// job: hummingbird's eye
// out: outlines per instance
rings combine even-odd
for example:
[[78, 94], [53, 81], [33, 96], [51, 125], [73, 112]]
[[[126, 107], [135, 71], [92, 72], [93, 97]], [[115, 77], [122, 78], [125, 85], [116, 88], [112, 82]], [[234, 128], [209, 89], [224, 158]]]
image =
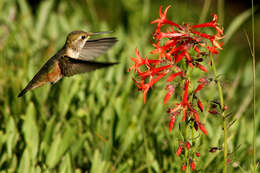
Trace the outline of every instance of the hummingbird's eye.
[[81, 39], [83, 40], [87, 37], [84, 35], [80, 37], [82, 38]]

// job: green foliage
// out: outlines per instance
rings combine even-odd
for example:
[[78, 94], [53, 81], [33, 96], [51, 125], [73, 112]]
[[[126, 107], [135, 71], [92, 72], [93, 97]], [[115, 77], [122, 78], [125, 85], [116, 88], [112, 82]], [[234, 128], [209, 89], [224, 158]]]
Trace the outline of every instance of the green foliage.
[[[136, 0], [106, 1], [63, 1], [47, 0], [43, 1], [33, 8], [24, 0], [0, 0], [0, 155], [0, 172], [75, 172], [79, 173], [87, 171], [92, 172], [179, 172], [183, 161], [175, 155], [177, 146], [181, 137], [176, 126], [172, 133], [168, 131], [168, 116], [166, 112], [169, 105], [163, 105], [163, 98], [166, 92], [162, 90], [164, 86], [157, 85], [148, 96], [147, 103], [143, 104], [143, 97], [134, 85], [131, 76], [127, 71], [131, 64], [129, 57], [134, 56], [134, 50], [137, 46], [143, 53], [151, 50], [150, 41], [153, 27], [149, 22], [158, 17], [158, 10], [160, 5], [167, 6], [168, 2], [144, 0], [140, 2]], [[225, 91], [226, 100], [232, 114], [228, 121], [237, 120], [229, 129], [229, 148], [231, 163], [228, 168], [229, 172], [249, 172], [252, 153], [251, 111], [250, 107], [252, 98], [250, 63], [248, 47], [246, 53], [242, 52], [241, 45], [232, 45], [227, 43], [218, 61]], [[69, 32], [78, 29], [89, 31], [100, 31], [113, 30], [112, 35], [118, 37], [119, 42], [105, 55], [97, 59], [113, 62], [120, 61], [119, 65], [87, 74], [66, 78], [54, 85], [46, 85], [29, 92], [23, 98], [16, 98], [19, 92], [33, 76], [45, 61], [57, 51], [64, 44], [66, 36]], [[204, 113], [200, 115], [209, 133], [209, 137], [201, 137], [201, 144], [197, 150], [201, 152], [201, 156], [196, 162], [196, 167], [203, 172], [219, 172], [223, 167], [223, 155], [221, 151], [214, 153], [208, 153], [209, 149], [214, 146], [221, 147], [223, 143], [222, 138], [223, 134], [220, 117]], [[173, 8], [169, 12], [169, 17], [180, 23], [185, 20], [196, 23], [199, 18], [200, 12], [197, 7], [187, 9], [187, 3], [174, 1]], [[248, 16], [246, 11], [234, 20], [228, 31], [228, 38], [231, 42], [236, 30], [240, 30]], [[203, 103], [216, 98], [216, 87], [212, 85], [204, 96]], [[260, 116], [258, 111], [256, 121], [259, 129]], [[259, 161], [260, 153], [256, 153]], [[260, 149], [259, 141], [256, 148]], [[256, 68], [258, 75], [260, 68]]]

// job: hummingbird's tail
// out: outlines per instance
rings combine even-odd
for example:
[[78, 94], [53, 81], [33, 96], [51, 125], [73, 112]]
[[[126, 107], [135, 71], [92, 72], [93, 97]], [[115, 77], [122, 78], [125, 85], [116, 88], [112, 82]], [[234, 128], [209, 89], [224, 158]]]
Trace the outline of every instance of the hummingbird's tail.
[[25, 88], [25, 89], [22, 90], [18, 95], [18, 97], [21, 97], [29, 90]]
[[18, 97], [22, 97], [25, 93], [28, 93], [26, 92], [34, 88], [34, 84], [33, 81], [30, 81], [26, 87], [18, 94]]
[[33, 78], [27, 85], [18, 95], [18, 97], [20, 97], [24, 95], [27, 91], [34, 89], [43, 85], [47, 82], [48, 82], [47, 78], [48, 79], [46, 74], [44, 74], [46, 73], [42, 71], [42, 68]]

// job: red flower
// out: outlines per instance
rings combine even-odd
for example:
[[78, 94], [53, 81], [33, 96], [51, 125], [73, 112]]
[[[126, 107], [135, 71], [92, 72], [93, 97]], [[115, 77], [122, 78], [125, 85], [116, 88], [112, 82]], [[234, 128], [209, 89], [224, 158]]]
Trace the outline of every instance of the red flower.
[[197, 169], [195, 167], [195, 162], [192, 160], [190, 160], [190, 166], [192, 170], [193, 170]]
[[208, 136], [208, 134], [206, 130], [206, 129], [202, 123], [198, 122], [197, 123], [201, 131], [207, 136]]
[[167, 82], [170, 82], [175, 79], [175, 78], [183, 73], [183, 71], [175, 73], [174, 73], [169, 76], [167, 80]]
[[184, 91], [184, 96], [183, 97], [182, 104], [183, 106], [187, 105], [188, 101], [188, 92], [189, 80], [186, 80]]
[[180, 144], [177, 150], [176, 155], [179, 156], [182, 152], [182, 146]]
[[168, 89], [168, 93], [166, 95], [164, 99], [164, 104], [167, 103], [170, 98], [173, 94], [174, 93], [174, 89], [173, 85], [168, 85], [167, 84], [166, 89]]
[[191, 145], [187, 140], [186, 144], [186, 148], [189, 150], [191, 146]]
[[201, 83], [201, 85], [200, 83], [196, 89], [195, 89], [194, 93], [196, 93], [201, 90], [205, 87], [206, 83]]
[[176, 114], [172, 115], [170, 121], [169, 126], [169, 130], [170, 132], [173, 127], [175, 122]]
[[199, 157], [200, 157], [200, 153], [198, 152], [196, 152], [196, 156]]
[[201, 70], [205, 72], [209, 72], [208, 71], [205, 66], [202, 65], [198, 63], [196, 63], [196, 66]]
[[186, 169], [186, 165], [184, 163], [182, 166], [182, 171], [185, 171]]
[[[209, 54], [217, 54], [220, 49], [222, 49], [223, 42], [220, 42], [220, 39], [223, 39], [223, 28], [221, 28], [217, 22], [217, 17], [214, 13], [212, 21], [201, 24], [192, 25], [188, 24], [180, 25], [168, 19], [167, 18], [167, 12], [170, 7], [169, 5], [162, 13], [162, 6], [159, 10], [159, 18], [153, 21], [152, 24], [156, 24], [156, 29], [153, 35], [153, 41], [152, 43], [153, 49], [150, 53], [157, 57], [155, 59], [151, 59], [146, 56], [142, 57], [137, 49], [135, 49], [135, 57], [130, 57], [134, 64], [129, 68], [129, 72], [133, 69], [138, 78], [133, 79], [138, 89], [143, 92], [144, 98], [144, 102], [146, 102], [147, 92], [159, 81], [172, 82], [164, 88], [168, 91], [167, 92], [162, 103], [167, 103], [175, 93], [177, 95], [176, 99], [181, 99], [174, 108], [170, 108], [168, 112], [171, 116], [169, 124], [169, 132], [174, 126], [176, 116], [181, 113], [183, 114], [182, 121], [186, 121], [186, 123], [194, 123], [194, 127], [197, 131], [199, 129], [208, 136], [208, 134], [203, 124], [200, 122], [199, 117], [198, 109], [203, 113], [203, 104], [197, 96], [196, 93], [203, 89], [207, 85], [212, 81], [204, 77], [199, 80], [197, 88], [189, 93], [189, 85], [192, 79], [190, 74], [194, 66], [204, 72], [208, 72], [209, 64], [204, 64], [205, 60]], [[178, 87], [179, 85], [173, 83], [176, 77], [181, 76], [179, 83], [182, 84], [184, 81], [184, 90], [182, 99], [175, 90], [175, 86]], [[209, 28], [214, 31], [209, 34], [198, 30], [198, 28]], [[193, 101], [197, 98], [197, 108]], [[167, 74], [169, 78], [164, 78]], [[185, 73], [189, 71], [188, 75]]]
[[203, 112], [203, 106], [199, 98], [197, 101], [197, 104], [201, 112]]
[[134, 65], [130, 67], [128, 71], [130, 71], [134, 69], [136, 71], [140, 71], [139, 67], [145, 64], [147, 65], [148, 63], [151, 64], [157, 64], [161, 62], [158, 60], [148, 60], [146, 56], [145, 59], [140, 56], [140, 52], [136, 49], [138, 48], [135, 49], [136, 58], [131, 57], [130, 59], [135, 63]]
[[216, 109], [211, 109], [213, 110], [209, 110], [209, 113], [214, 115], [219, 113], [218, 112]]
[[151, 22], [151, 24], [158, 23], [158, 27], [160, 27], [164, 24], [169, 24], [174, 26], [178, 28], [179, 28], [181, 27], [177, 24], [173, 22], [168, 20], [166, 16], [167, 14], [168, 9], [172, 6], [168, 6], [165, 10], [163, 14], [162, 11], [162, 5], [159, 9], [159, 14], [160, 18], [155, 20]]

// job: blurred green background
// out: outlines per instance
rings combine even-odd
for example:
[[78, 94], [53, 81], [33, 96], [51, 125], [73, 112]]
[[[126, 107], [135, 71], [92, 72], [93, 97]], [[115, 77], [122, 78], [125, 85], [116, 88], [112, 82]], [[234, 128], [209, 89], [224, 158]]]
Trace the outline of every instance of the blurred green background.
[[[143, 104], [143, 94], [137, 90], [132, 80], [134, 74], [126, 71], [132, 64], [129, 57], [134, 56], [134, 50], [136, 46], [143, 54], [147, 54], [152, 48], [150, 41], [155, 27], [149, 23], [157, 17], [160, 5], [166, 6], [172, 5], [168, 12], [168, 18], [180, 24], [184, 22], [194, 24], [211, 20], [211, 13], [217, 13], [224, 24], [226, 37], [223, 51], [216, 58], [218, 67], [225, 93], [225, 100], [232, 114], [228, 120], [232, 125], [228, 130], [229, 138], [229, 157], [231, 161], [228, 167], [228, 172], [249, 172], [251, 168], [252, 154], [252, 75], [250, 50], [245, 35], [246, 31], [251, 37], [250, 1], [217, 1], [189, 0], [185, 1], [177, 0], [173, 1], [139, 0], [63, 0], [28, 1], [24, 0], [0, 0], [0, 159], [0, 172], [96, 172], [181, 172], [182, 160], [174, 154], [181, 139], [177, 124], [172, 132], [167, 131], [169, 118], [166, 112], [171, 103], [163, 106], [163, 99], [166, 92], [163, 85], [157, 85], [149, 95], [147, 103]], [[44, 63], [49, 58], [64, 45], [67, 34], [73, 30], [96, 31], [114, 30], [111, 36], [116, 36], [119, 41], [107, 54], [99, 58], [99, 61], [120, 62], [120, 65], [86, 74], [64, 79], [53, 86], [48, 84], [42, 87], [29, 92], [23, 98], [17, 98], [17, 95]], [[205, 112], [200, 116], [208, 131], [209, 136], [202, 135], [196, 150], [201, 152], [201, 157], [196, 160], [196, 167], [201, 172], [220, 172], [223, 167], [223, 154], [220, 150], [215, 153], [209, 153], [209, 148], [223, 144], [221, 117], [210, 115]], [[257, 76], [260, 75], [259, 53], [260, 25], [259, 13], [256, 13], [256, 40]], [[209, 100], [217, 97], [215, 86], [211, 86], [204, 95], [203, 103], [207, 106]], [[257, 128], [259, 133], [260, 111], [260, 100], [257, 98]], [[257, 132], [257, 150], [260, 150], [260, 136]], [[257, 79], [257, 90], [260, 89], [260, 83]], [[257, 157], [259, 163], [260, 154], [258, 151]]]

